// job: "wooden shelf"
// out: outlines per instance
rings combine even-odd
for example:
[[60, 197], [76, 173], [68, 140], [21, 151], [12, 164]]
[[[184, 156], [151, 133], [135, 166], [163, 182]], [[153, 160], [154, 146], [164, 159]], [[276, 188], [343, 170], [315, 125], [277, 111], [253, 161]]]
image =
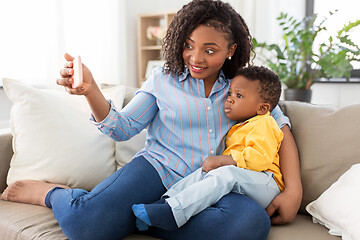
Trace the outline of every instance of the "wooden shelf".
[[176, 13], [176, 11], [163, 11], [165, 12], [147, 13], [143, 13], [138, 16], [138, 87], [141, 87], [142, 83], [146, 80], [146, 74], [147, 68], [149, 61], [162, 60], [161, 53], [161, 40], [152, 40], [147, 38], [146, 32], [149, 27], [161, 27], [165, 29], [165, 32], [168, 27], [172, 19]]
[[143, 46], [142, 45], [141, 50], [161, 50], [162, 46], [160, 45], [155, 45], [153, 46]]

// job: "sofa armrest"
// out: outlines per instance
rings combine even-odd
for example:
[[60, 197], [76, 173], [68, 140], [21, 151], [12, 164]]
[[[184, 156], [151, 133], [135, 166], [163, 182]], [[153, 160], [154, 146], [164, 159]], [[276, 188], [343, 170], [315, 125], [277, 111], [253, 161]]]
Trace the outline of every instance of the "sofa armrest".
[[12, 135], [10, 131], [11, 130], [0, 130], [0, 192], [4, 192], [2, 191], [7, 187], [6, 182], [7, 175], [10, 165], [10, 161], [13, 154], [12, 145]]

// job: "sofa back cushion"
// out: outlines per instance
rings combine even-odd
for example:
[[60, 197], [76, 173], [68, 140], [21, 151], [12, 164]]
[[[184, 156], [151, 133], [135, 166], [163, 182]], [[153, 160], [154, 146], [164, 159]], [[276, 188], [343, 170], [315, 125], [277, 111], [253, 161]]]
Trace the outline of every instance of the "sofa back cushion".
[[[114, 141], [102, 133], [89, 122], [90, 110], [84, 97], [68, 95], [60, 86], [55, 89], [37, 89], [25, 83], [10, 79], [3, 79], [5, 93], [13, 103], [11, 111], [10, 124], [13, 137], [13, 148], [14, 152], [7, 177], [8, 186], [18, 180], [30, 179], [62, 184], [75, 188], [90, 190], [112, 173], [116, 171], [117, 167], [115, 156], [115, 145]], [[121, 109], [125, 95], [125, 90], [123, 86], [119, 86], [112, 88], [104, 89], [103, 92], [106, 97], [112, 99], [117, 108]]]
[[290, 119], [292, 126], [292, 131], [299, 151], [301, 176], [303, 187], [303, 198], [299, 212], [306, 213], [305, 208], [307, 204], [316, 199], [333, 183], [354, 164], [360, 163], [360, 126], [359, 122], [360, 116], [360, 104], [352, 105], [340, 108], [333, 106], [322, 106], [299, 102], [284, 101], [280, 104], [285, 113]]

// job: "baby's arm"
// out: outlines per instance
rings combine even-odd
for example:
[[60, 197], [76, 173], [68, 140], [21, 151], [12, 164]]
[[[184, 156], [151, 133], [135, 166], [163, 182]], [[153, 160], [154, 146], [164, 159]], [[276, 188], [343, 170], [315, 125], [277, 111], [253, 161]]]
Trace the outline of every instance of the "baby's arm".
[[203, 170], [204, 172], [208, 172], [211, 170], [221, 167], [221, 166], [232, 165], [236, 166], [236, 162], [233, 160], [232, 156], [228, 155], [219, 155], [215, 156], [211, 156], [205, 159], [203, 163]]

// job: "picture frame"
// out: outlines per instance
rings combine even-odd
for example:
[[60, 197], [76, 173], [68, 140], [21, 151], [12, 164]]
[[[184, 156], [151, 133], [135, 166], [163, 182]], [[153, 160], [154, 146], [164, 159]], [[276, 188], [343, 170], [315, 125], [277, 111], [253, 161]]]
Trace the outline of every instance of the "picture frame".
[[157, 67], [163, 67], [165, 63], [165, 60], [149, 60], [147, 63], [146, 71], [145, 73], [145, 77], [146, 79], [150, 77], [152, 73], [152, 70]]

